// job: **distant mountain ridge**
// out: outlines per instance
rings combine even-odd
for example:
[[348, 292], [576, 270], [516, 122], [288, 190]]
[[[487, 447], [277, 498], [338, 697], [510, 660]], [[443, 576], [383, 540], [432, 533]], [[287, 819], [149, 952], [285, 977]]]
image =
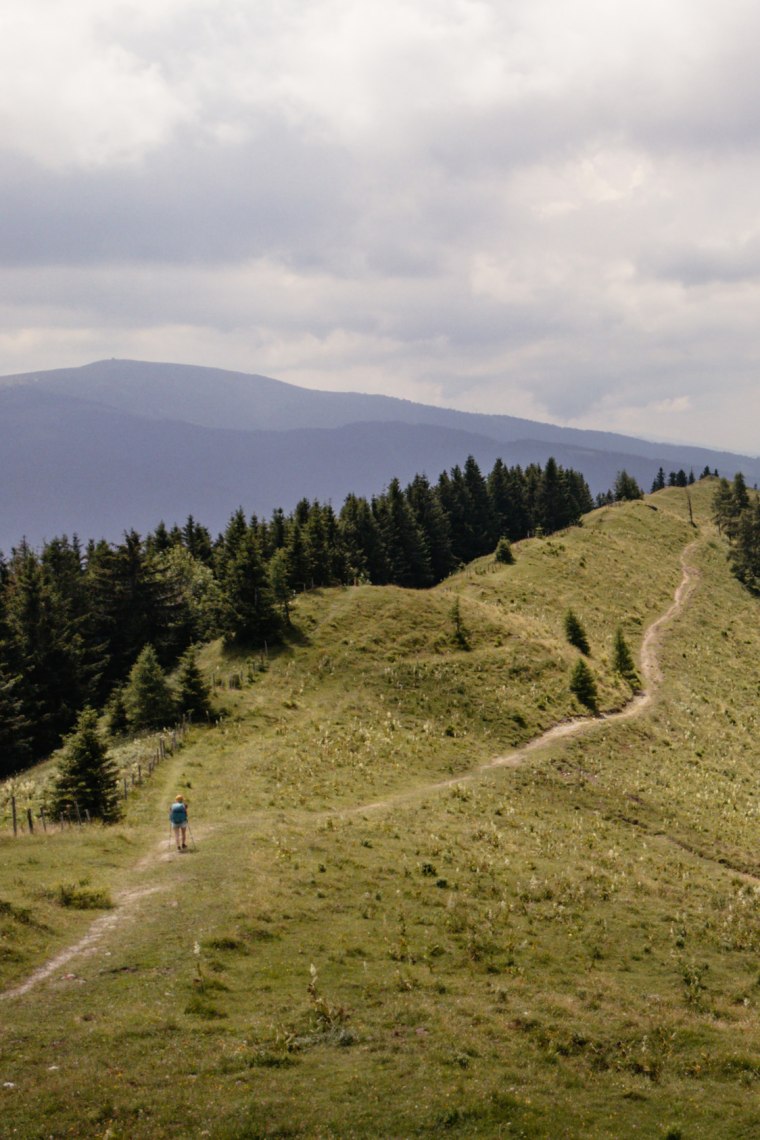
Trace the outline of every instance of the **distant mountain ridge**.
[[508, 466], [546, 461], [549, 455], [584, 474], [594, 494], [611, 487], [618, 471], [625, 467], [647, 491], [658, 468], [699, 472], [706, 466], [731, 476], [740, 469], [750, 484], [760, 481], [760, 459], [697, 447], [658, 444], [612, 433], [565, 428], [508, 416], [461, 412], [385, 396], [308, 390], [263, 376], [195, 366], [109, 359], [77, 368], [0, 377], [0, 550], [7, 551], [24, 536], [34, 545], [60, 534], [117, 540], [130, 526], [145, 534], [162, 519], [170, 525], [192, 515], [216, 533], [237, 506], [266, 518], [277, 506], [289, 511], [301, 497], [331, 501], [337, 510], [348, 492], [369, 496], [382, 490], [394, 476], [404, 482], [423, 471], [431, 481], [472, 454], [486, 472], [500, 456]]

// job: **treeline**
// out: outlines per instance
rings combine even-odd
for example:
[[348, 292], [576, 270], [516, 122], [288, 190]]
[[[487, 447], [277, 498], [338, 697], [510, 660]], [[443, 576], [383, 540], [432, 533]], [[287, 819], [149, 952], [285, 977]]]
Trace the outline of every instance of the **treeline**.
[[23, 541], [0, 566], [0, 776], [18, 770], [55, 750], [85, 707], [102, 708], [128, 676], [141, 651], [150, 644], [163, 668], [173, 665], [190, 645], [222, 635], [228, 642], [256, 646], [278, 641], [287, 625], [293, 593], [316, 587], [358, 583], [391, 584], [414, 588], [428, 588], [474, 558], [493, 551], [501, 538], [512, 542], [543, 530], [547, 534], [576, 523], [594, 505], [585, 478], [549, 459], [545, 466], [507, 467], [499, 459], [484, 477], [473, 457], [439, 477], [436, 485], [420, 474], [403, 490], [397, 479], [372, 500], [349, 494], [339, 512], [317, 501], [301, 500], [289, 516], [277, 509], [269, 520], [247, 517], [239, 508], [216, 539], [190, 516], [182, 527], [160, 525], [144, 539], [132, 529], [119, 544], [91, 540], [83, 549], [77, 538], [57, 537], [36, 551]]
[[714, 519], [720, 532], [726, 535], [730, 544], [730, 561], [733, 572], [742, 583], [755, 594], [760, 594], [760, 499], [757, 494], [751, 495], [742, 474], [738, 472], [731, 483], [725, 478], [720, 479], [713, 498]]

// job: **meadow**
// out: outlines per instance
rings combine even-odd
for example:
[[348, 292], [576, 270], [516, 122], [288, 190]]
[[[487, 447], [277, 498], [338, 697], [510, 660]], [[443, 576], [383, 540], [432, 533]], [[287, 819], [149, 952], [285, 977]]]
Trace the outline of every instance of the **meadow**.
[[[0, 833], [0, 1134], [11, 1137], [194, 1138], [546, 1137], [738, 1140], [760, 1134], [760, 857], [757, 852], [759, 606], [730, 575], [725, 548], [710, 522], [713, 481], [593, 511], [579, 528], [517, 544], [513, 566], [485, 557], [426, 593], [365, 586], [299, 595], [288, 645], [267, 655], [226, 655], [216, 643], [200, 655], [224, 716], [218, 727], [198, 727], [130, 797], [122, 823], [29, 834]], [[613, 670], [613, 640], [620, 628], [638, 661], [646, 630], [670, 609], [687, 562], [693, 582], [682, 606], [658, 632], [652, 702], [626, 718], [632, 687]], [[593, 718], [571, 693], [568, 680], [578, 655], [563, 631], [569, 607], [584, 623], [602, 716]], [[168, 839], [167, 805], [180, 790], [190, 799], [191, 851], [179, 856]], [[522, 750], [554, 726], [583, 718], [582, 727]]]

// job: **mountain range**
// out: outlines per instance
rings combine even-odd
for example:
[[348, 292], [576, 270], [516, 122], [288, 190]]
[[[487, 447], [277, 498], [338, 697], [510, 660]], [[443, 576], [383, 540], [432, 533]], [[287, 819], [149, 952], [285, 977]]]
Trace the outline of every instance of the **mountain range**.
[[467, 413], [385, 396], [309, 390], [263, 376], [195, 366], [112, 359], [74, 368], [0, 377], [0, 550], [8, 551], [24, 537], [33, 545], [61, 534], [116, 541], [131, 527], [144, 534], [160, 522], [181, 523], [191, 514], [216, 534], [237, 507], [266, 518], [278, 506], [289, 512], [302, 497], [332, 502], [338, 510], [348, 492], [371, 497], [397, 476], [403, 484], [422, 472], [432, 481], [472, 454], [485, 473], [500, 456], [508, 466], [542, 463], [552, 454], [561, 465], [582, 471], [594, 495], [610, 488], [623, 468], [648, 490], [657, 472], [717, 470], [730, 477], [740, 469], [750, 485], [760, 481], [760, 459], [693, 446], [655, 443], [614, 433], [572, 429], [508, 416]]

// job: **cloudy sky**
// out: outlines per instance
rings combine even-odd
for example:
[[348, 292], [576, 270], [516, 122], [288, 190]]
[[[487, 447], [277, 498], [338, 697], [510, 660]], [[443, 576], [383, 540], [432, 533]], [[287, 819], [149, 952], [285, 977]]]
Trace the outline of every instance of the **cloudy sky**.
[[472, 411], [496, 412], [757, 454], [760, 407], [760, 8], [750, 0], [142, 0], [4, 0], [0, 43], [0, 374], [82, 364], [110, 356], [202, 364], [265, 374], [308, 387], [385, 393]]

